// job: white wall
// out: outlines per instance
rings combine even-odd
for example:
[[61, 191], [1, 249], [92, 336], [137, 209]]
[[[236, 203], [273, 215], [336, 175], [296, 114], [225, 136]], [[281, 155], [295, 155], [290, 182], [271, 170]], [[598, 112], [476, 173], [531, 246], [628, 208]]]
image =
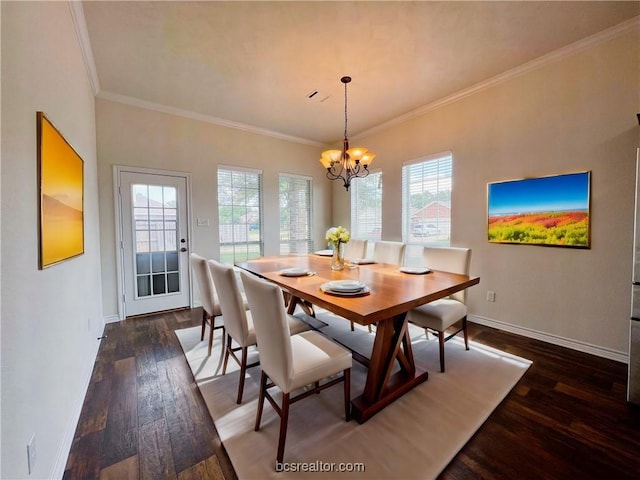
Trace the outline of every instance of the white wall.
[[[374, 166], [383, 170], [383, 239], [401, 239], [401, 162], [451, 149], [454, 159], [452, 244], [469, 246], [473, 249], [471, 271], [482, 278], [480, 284], [469, 291], [469, 308], [474, 320], [515, 330], [562, 344], [568, 338], [574, 347], [622, 360], [628, 351], [635, 159], [639, 132], [636, 115], [640, 110], [640, 38], [637, 24], [622, 35], [547, 64], [542, 67], [431, 111], [404, 123], [366, 137], [359, 137], [357, 142], [378, 153]], [[534, 246], [489, 244], [486, 239], [487, 225], [486, 194], [488, 182], [587, 170], [592, 172], [591, 208], [592, 246], [589, 250]], [[343, 203], [341, 187], [334, 187], [334, 206]], [[496, 303], [486, 302], [486, 290], [496, 291]], [[348, 218], [340, 217], [334, 207], [334, 221], [348, 225]]]
[[[325, 244], [324, 235], [330, 223], [331, 209], [331, 186], [319, 162], [320, 148], [227, 128], [204, 122], [100, 99], [96, 102], [98, 154], [104, 314], [109, 321], [117, 315], [116, 259], [113, 187], [113, 165], [120, 165], [186, 172], [192, 175], [192, 204], [191, 219], [193, 235], [190, 244], [190, 250], [208, 258], [219, 258], [217, 195], [217, 167], [221, 165], [263, 169], [264, 251], [266, 255], [279, 253], [278, 173], [292, 173], [313, 177], [314, 240], [319, 248]], [[208, 218], [209, 227], [197, 227], [196, 218]], [[194, 301], [199, 302], [199, 294], [194, 283]]]
[[[2, 267], [1, 302], [2, 429], [1, 438], [2, 478], [61, 478], [98, 346], [97, 338], [103, 330], [101, 294], [94, 97], [86, 73], [67, 2], [2, 2], [2, 64], [2, 172], [1, 263]], [[36, 151], [36, 113], [43, 110], [84, 160], [85, 254], [44, 270], [38, 270]], [[26, 444], [34, 433], [36, 437], [37, 462], [31, 476], [27, 471]]]

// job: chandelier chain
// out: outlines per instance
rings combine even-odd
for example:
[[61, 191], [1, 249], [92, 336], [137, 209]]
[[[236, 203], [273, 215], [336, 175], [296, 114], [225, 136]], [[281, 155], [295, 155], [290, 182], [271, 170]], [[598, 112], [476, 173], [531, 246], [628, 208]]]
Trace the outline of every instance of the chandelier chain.
[[347, 86], [348, 82], [345, 82], [344, 85], [345, 108], [344, 111], [345, 123], [344, 134], [344, 138], [347, 139], [348, 137], [348, 130], [347, 125], [348, 125], [347, 104]]

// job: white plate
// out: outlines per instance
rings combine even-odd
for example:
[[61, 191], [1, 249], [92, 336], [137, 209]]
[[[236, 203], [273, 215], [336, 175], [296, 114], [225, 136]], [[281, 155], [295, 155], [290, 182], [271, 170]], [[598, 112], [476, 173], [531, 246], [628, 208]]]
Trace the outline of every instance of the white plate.
[[402, 272], [412, 274], [425, 274], [430, 272], [430, 269], [425, 267], [403, 267], [399, 269]]
[[360, 265], [374, 264], [376, 261], [372, 259], [364, 258], [360, 259], [358, 259], [352, 262], [353, 263]]
[[346, 293], [356, 293], [361, 291], [367, 286], [363, 283], [358, 281], [352, 280], [342, 280], [336, 281], [328, 282], [324, 284], [327, 288], [327, 289], [335, 292]]
[[325, 250], [322, 250], [314, 252], [315, 255], [324, 256], [332, 256], [333, 254], [333, 250], [329, 249]]
[[309, 271], [307, 269], [297, 268], [288, 268], [280, 271], [279, 274], [284, 276], [295, 277], [304, 276], [308, 275]]
[[370, 288], [366, 285], [361, 289], [356, 291], [346, 292], [336, 291], [329, 288], [327, 286], [330, 282], [320, 285], [321, 290], [325, 293], [338, 296], [354, 296], [365, 295], [370, 292]]

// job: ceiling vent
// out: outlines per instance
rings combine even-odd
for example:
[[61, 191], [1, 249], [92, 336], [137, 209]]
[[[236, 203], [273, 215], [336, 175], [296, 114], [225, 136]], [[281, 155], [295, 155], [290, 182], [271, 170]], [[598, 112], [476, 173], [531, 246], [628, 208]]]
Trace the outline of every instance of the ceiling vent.
[[311, 90], [306, 96], [307, 99], [312, 102], [317, 103], [321, 103], [327, 100], [330, 96], [331, 95], [326, 95], [322, 93], [317, 90]]

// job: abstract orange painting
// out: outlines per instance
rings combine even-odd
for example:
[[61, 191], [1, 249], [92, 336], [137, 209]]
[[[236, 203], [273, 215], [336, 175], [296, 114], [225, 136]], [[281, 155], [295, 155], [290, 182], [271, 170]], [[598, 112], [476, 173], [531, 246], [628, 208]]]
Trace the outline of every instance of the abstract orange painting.
[[38, 144], [37, 149], [38, 167], [39, 203], [39, 268], [42, 269], [84, 253], [83, 169], [84, 163], [82, 159], [49, 120], [43, 112], [37, 112], [37, 130]]

